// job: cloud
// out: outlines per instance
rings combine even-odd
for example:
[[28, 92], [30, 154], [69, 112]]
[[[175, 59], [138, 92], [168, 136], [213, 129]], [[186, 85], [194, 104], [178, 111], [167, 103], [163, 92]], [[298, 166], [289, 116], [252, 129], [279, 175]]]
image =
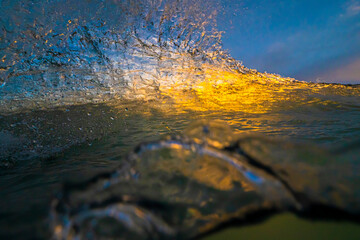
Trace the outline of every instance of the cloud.
[[356, 84], [360, 84], [360, 56], [352, 61], [346, 64], [341, 66], [337, 66], [334, 68], [319, 74], [316, 74], [309, 78], [309, 80], [314, 80], [318, 82], [337, 83]]
[[348, 18], [356, 16], [360, 13], [360, 5], [359, 1], [355, 0], [351, 0], [346, 3], [345, 12], [345, 13], [340, 14], [340, 17], [343, 18]]
[[352, 35], [353, 32], [349, 33], [341, 28], [328, 28], [320, 30], [314, 28], [301, 30], [292, 34], [281, 40], [279, 40], [268, 46], [266, 50], [259, 59], [259, 63], [265, 68], [270, 68], [274, 71], [286, 75], [292, 75], [310, 68], [313, 66], [332, 58], [336, 58], [340, 55], [344, 55], [351, 54], [354, 44], [352, 39], [347, 37], [347, 35]]

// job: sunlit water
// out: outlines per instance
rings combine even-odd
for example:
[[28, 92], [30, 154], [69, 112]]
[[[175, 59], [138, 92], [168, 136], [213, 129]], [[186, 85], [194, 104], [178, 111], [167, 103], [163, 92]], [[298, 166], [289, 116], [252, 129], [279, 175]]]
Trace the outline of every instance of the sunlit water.
[[[116, 237], [128, 239], [188, 239], [204, 235], [232, 222], [246, 231], [249, 224], [255, 224], [276, 213], [289, 211], [307, 219], [345, 220], [349, 222], [327, 223], [341, 226], [347, 239], [359, 237], [360, 190], [359, 160], [360, 110], [360, 87], [331, 84], [313, 84], [247, 69], [221, 49], [221, 33], [215, 30], [215, 14], [216, 4], [207, 2], [208, 8], [200, 1], [124, 1], [120, 3], [116, 1], [1, 1], [0, 87], [0, 237], [21, 239], [74, 238], [97, 238]], [[279, 220], [285, 226], [292, 221], [301, 225], [301, 220]], [[62, 189], [64, 182], [72, 182]]]

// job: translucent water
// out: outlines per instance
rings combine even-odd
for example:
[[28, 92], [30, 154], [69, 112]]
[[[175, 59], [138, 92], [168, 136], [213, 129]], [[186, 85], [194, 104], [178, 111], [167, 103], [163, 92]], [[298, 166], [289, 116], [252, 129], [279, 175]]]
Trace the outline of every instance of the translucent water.
[[[359, 193], [356, 189], [359, 183], [357, 164], [309, 147], [305, 148], [281, 141], [268, 140], [262, 137], [249, 136], [237, 138], [233, 136], [231, 130], [215, 122], [200, 122], [185, 131], [183, 136], [168, 137], [161, 141], [141, 144], [121, 164], [115, 171], [100, 175], [86, 183], [66, 186], [63, 193], [53, 203], [52, 218], [55, 237], [59, 239], [76, 238], [122, 237], [136, 239], [187, 239], [204, 233], [223, 223], [233, 219], [243, 220], [256, 213], [278, 212], [287, 210], [320, 217], [327, 216], [342, 216], [356, 219], [360, 209]], [[358, 161], [357, 152], [350, 151], [354, 161]]]

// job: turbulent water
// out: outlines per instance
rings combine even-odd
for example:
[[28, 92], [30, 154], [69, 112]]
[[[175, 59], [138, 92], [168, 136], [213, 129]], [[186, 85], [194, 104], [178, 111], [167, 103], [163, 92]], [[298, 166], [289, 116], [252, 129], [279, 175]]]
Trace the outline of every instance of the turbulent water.
[[216, 18], [221, 12], [221, 4], [208, 1], [70, 1], [62, 0], [24, 1], [2, 0], [0, 6], [0, 237], [22, 239], [189, 239], [201, 236], [229, 222], [236, 221], [243, 225], [254, 219], [285, 211], [290, 211], [303, 217], [315, 219], [341, 219], [358, 222], [360, 214], [360, 85], [352, 85], [308, 83], [248, 69], [232, 58], [221, 47], [221, 32], [216, 29]]

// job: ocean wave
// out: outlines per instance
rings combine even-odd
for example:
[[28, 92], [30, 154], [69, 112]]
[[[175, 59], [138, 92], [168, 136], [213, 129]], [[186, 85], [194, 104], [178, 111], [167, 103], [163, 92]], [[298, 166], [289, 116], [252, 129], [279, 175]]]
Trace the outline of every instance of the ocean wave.
[[258, 136], [235, 136], [227, 126], [217, 122], [200, 121], [194, 124], [181, 135], [164, 137], [161, 141], [139, 144], [120, 165], [116, 170], [96, 176], [87, 182], [66, 185], [58, 198], [53, 201], [51, 213], [52, 232], [55, 239], [72, 239], [118, 237], [124, 237], [134, 239], [189, 239], [206, 233], [224, 223], [236, 220], [245, 222], [254, 214], [265, 214], [286, 211], [292, 211], [305, 216], [316, 218], [328, 217], [349, 219], [358, 221], [360, 212], [359, 188], [355, 183], [359, 181], [358, 164], [354, 162], [344, 162], [323, 150]]

